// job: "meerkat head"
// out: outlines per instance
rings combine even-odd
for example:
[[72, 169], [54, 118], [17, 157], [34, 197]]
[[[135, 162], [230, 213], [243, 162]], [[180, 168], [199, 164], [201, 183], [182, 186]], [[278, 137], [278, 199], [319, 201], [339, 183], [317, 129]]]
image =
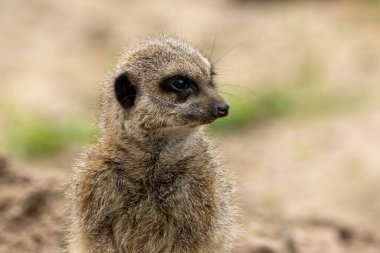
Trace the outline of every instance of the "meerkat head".
[[191, 128], [210, 123], [218, 118], [227, 116], [229, 106], [217, 92], [213, 79], [215, 74], [210, 60], [204, 56], [196, 49], [177, 39], [165, 39], [153, 40], [144, 42], [126, 53], [118, 66], [113, 82], [113, 97], [117, 105], [118, 115], [117, 119], [122, 120], [124, 128], [133, 127], [151, 131], [149, 132]]

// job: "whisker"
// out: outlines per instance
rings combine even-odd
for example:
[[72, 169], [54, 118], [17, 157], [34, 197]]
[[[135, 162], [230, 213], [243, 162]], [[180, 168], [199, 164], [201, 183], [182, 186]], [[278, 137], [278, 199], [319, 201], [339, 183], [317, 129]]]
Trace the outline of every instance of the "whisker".
[[220, 57], [215, 61], [214, 62], [215, 65], [217, 63], [230, 53], [235, 49], [243, 43], [241, 42], [240, 42], [234, 46]]
[[235, 95], [225, 92], [219, 91], [219, 92], [223, 94], [228, 95], [234, 99], [236, 100], [234, 101], [236, 101], [241, 105], [239, 106], [243, 106], [241, 99], [241, 98]]
[[254, 93], [256, 92], [254, 90], [250, 88], [245, 86], [237, 85], [226, 83], [219, 83], [216, 85], [220, 86], [224, 86], [235, 87], [248, 90], [249, 92]]
[[212, 124], [209, 124], [207, 127], [207, 131], [211, 133], [210, 134], [215, 136], [217, 133], [217, 132], [215, 128]]
[[216, 31], [214, 34], [214, 38], [211, 52], [210, 57], [211, 60], [213, 55], [216, 39]]
[[219, 93], [228, 95], [236, 99], [241, 100], [241, 99], [242, 98], [237, 95], [227, 92], [223, 91], [219, 91]]
[[221, 73], [232, 72], [237, 71], [233, 69], [222, 68], [213, 66], [214, 71], [217, 73]]

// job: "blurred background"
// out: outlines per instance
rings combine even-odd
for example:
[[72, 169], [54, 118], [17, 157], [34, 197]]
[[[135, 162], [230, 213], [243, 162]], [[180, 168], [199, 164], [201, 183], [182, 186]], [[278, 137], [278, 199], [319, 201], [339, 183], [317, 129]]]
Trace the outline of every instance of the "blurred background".
[[84, 146], [93, 143], [97, 137], [96, 118], [100, 93], [100, 84], [108, 70], [112, 69], [120, 52], [132, 42], [160, 34], [176, 34], [198, 47], [215, 62], [219, 89], [232, 107], [228, 118], [219, 120], [206, 129], [218, 145], [224, 161], [236, 175], [239, 186], [238, 196], [242, 209], [240, 222], [244, 230], [235, 253], [361, 252], [380, 253], [380, 96], [380, 0], [346, 1], [278, 1], [260, 0], [125, 1], [121, 0], [97, 1], [1, 0], [0, 5], [0, 163], [0, 252], [61, 252], [64, 248], [64, 222], [66, 201], [61, 193], [70, 177], [70, 170], [74, 159]]

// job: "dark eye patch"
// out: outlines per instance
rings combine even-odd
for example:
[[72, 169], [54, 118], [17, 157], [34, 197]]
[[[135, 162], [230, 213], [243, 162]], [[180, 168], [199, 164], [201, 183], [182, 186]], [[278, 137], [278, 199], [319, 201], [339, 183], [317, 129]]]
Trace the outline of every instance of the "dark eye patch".
[[180, 101], [184, 101], [185, 100], [192, 94], [196, 93], [198, 90], [196, 83], [189, 78], [184, 76], [176, 75], [177, 76], [170, 77], [164, 80], [161, 84], [161, 89], [165, 92], [170, 92], [175, 93]]

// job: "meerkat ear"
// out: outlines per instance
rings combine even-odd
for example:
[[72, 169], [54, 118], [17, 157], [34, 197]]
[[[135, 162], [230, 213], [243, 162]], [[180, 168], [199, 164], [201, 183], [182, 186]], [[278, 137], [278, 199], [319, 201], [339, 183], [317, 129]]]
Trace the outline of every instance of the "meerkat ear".
[[127, 72], [124, 72], [117, 77], [114, 82], [114, 87], [115, 95], [117, 100], [123, 108], [128, 109], [134, 106], [137, 94], [137, 89], [135, 85], [131, 82]]

